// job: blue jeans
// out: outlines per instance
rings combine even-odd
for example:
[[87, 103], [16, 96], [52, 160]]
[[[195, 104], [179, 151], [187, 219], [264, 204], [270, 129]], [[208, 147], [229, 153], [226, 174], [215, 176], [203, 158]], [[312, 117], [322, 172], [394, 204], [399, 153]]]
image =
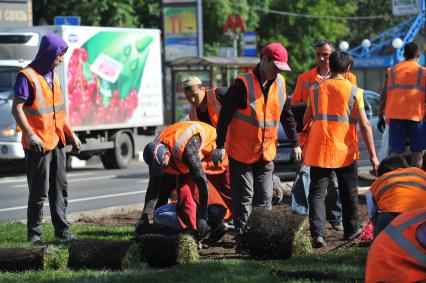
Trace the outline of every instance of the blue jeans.
[[[310, 166], [302, 165], [298, 172], [292, 188], [291, 202], [292, 212], [295, 214], [309, 214], [309, 206], [308, 201], [310, 182]], [[334, 173], [332, 180], [331, 180], [327, 189], [326, 204], [326, 213], [328, 221], [341, 221], [342, 217], [342, 205], [340, 199], [336, 175]]]
[[179, 225], [178, 217], [176, 211], [177, 204], [175, 203], [170, 203], [156, 209], [154, 213], [154, 222], [158, 224], [159, 224], [173, 228], [177, 230], [181, 230], [182, 229], [180, 223]]

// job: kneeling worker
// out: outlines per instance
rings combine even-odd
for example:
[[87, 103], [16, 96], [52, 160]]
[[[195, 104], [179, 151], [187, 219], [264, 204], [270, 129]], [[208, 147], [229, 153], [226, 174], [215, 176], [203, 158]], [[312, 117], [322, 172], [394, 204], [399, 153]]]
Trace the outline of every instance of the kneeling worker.
[[426, 206], [426, 172], [419, 168], [415, 167], [409, 167], [404, 158], [400, 157], [391, 157], [383, 160], [380, 164], [378, 170], [379, 177], [372, 185], [370, 189], [366, 194], [369, 216], [374, 226], [373, 233], [375, 237], [397, 216], [401, 213], [421, 208]]
[[[143, 155], [145, 161], [149, 166], [149, 172], [150, 178], [146, 194], [144, 210], [137, 226], [143, 226], [143, 224], [155, 222], [178, 229], [187, 229], [197, 231], [199, 239], [203, 238], [211, 229], [208, 223], [208, 183], [206, 174], [223, 174], [226, 164], [215, 168], [211, 159], [211, 155], [216, 146], [216, 132], [214, 128], [207, 124], [201, 122], [188, 121], [176, 123], [164, 129], [157, 138], [145, 147]], [[176, 205], [167, 205], [157, 209], [154, 217], [154, 211], [161, 188], [160, 186], [163, 173], [176, 175], [176, 185], [178, 200]], [[198, 206], [194, 197], [197, 188], [198, 190]], [[141, 230], [136, 227], [136, 231]]]
[[426, 207], [403, 213], [394, 219], [379, 235], [374, 241], [368, 253], [365, 278], [365, 282], [369, 283], [382, 282], [386, 282], [390, 283], [397, 282], [426, 282]]

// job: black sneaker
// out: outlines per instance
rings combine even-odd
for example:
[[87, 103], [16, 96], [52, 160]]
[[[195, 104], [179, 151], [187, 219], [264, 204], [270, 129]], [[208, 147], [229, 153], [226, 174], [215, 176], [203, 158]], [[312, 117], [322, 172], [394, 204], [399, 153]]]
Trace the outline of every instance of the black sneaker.
[[345, 235], [343, 238], [344, 241], [351, 241], [358, 237], [361, 234], [362, 230], [360, 227], [357, 231], [349, 235]]
[[27, 241], [31, 243], [32, 244], [37, 244], [41, 242], [41, 239], [39, 235], [30, 235], [32, 236], [28, 236]]
[[222, 221], [222, 223], [218, 225], [215, 229], [210, 232], [206, 240], [207, 243], [215, 243], [220, 241], [226, 233], [228, 229], [228, 226], [224, 223]]
[[77, 239], [77, 237], [72, 233], [67, 230], [64, 231], [56, 234], [57, 239], [59, 239], [61, 241], [71, 241]]
[[326, 243], [323, 237], [319, 236], [317, 236], [313, 238], [312, 244], [313, 248], [321, 248], [326, 246]]

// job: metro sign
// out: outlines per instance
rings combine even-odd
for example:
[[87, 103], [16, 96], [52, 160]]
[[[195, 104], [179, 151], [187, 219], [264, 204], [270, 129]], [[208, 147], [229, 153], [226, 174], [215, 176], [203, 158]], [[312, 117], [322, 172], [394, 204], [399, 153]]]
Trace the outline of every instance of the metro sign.
[[224, 26], [224, 33], [227, 33], [230, 28], [235, 34], [237, 28], [241, 29], [240, 30], [240, 32], [245, 32], [246, 30], [245, 24], [242, 19], [239, 13], [235, 17], [235, 21], [233, 18], [231, 14], [228, 14], [227, 20]]

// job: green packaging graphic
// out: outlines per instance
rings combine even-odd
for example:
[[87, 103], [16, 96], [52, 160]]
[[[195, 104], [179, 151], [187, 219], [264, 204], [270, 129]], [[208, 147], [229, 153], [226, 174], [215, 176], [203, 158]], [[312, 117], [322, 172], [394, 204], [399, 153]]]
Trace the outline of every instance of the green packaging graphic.
[[98, 33], [89, 39], [79, 48], [75, 49], [69, 61], [68, 74], [68, 83], [69, 103], [72, 110], [70, 118], [73, 126], [93, 124], [98, 124], [124, 122], [131, 117], [138, 104], [138, 95], [146, 63], [153, 40], [151, 36], [142, 35], [138, 32], [111, 32], [107, 31]]

